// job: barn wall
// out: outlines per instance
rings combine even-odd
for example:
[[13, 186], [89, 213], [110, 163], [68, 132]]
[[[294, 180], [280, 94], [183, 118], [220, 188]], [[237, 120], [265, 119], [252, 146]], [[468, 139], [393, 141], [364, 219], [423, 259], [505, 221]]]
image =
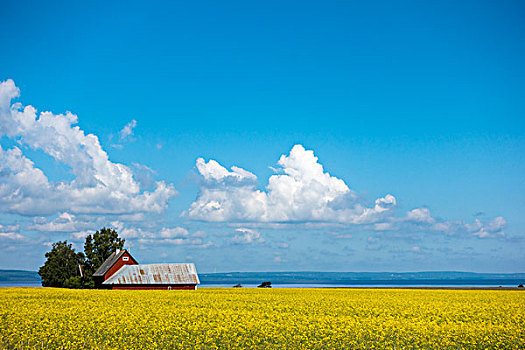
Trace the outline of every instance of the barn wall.
[[[136, 265], [137, 263], [131, 255], [126, 251], [119, 259], [119, 260], [114, 263], [112, 267], [108, 270], [104, 276], [104, 281], [106, 280], [119, 270], [119, 269], [125, 265]], [[128, 261], [124, 261], [123, 259], [124, 257], [128, 257]]]
[[[152, 286], [138, 285], [136, 286], [112, 286], [111, 288], [115, 290], [168, 290], [169, 286], [165, 285], [161, 286]], [[182, 285], [180, 286], [171, 286], [171, 290], [196, 290], [196, 285]]]

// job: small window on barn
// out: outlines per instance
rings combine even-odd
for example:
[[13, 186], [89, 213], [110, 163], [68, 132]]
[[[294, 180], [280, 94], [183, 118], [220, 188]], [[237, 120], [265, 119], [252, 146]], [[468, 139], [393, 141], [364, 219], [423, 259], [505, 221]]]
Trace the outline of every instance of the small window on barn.
[[129, 257], [125, 256], [123, 257], [123, 261], [128, 261], [129, 259]]

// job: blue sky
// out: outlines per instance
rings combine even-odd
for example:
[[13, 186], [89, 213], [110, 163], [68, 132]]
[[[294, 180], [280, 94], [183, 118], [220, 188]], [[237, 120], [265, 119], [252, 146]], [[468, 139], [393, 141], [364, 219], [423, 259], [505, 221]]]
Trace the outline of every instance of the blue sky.
[[81, 249], [84, 236], [104, 226], [115, 227], [126, 239], [127, 245], [139, 262], [195, 262], [199, 271], [392, 271], [459, 270], [483, 272], [524, 272], [525, 181], [525, 65], [525, 6], [519, 1], [410, 2], [267, 2], [258, 4], [242, 2], [149, 2], [37, 3], [21, 1], [0, 3], [0, 230], [0, 268], [38, 269], [51, 242], [67, 239]]

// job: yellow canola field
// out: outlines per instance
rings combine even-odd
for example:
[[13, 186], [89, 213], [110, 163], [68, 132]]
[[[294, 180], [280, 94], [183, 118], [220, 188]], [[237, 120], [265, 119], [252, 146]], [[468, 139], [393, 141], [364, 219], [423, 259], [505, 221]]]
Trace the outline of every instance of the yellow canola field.
[[0, 349], [189, 349], [193, 348], [218, 349], [250, 348], [261, 349], [509, 349], [525, 349], [525, 293], [517, 291], [487, 291], [344, 289], [265, 289], [201, 288], [196, 291], [137, 291], [73, 290], [42, 288], [0, 288]]

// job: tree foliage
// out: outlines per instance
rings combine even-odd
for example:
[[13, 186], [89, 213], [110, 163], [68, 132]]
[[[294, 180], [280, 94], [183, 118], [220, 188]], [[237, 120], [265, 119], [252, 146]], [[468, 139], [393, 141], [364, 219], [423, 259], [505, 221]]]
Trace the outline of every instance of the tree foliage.
[[[109, 229], [105, 227], [91, 235], [87, 235], [84, 245], [84, 253], [80, 252], [77, 253], [67, 241], [53, 243], [51, 251], [45, 254], [46, 260], [45, 264], [39, 269], [39, 274], [43, 280], [42, 285], [52, 287], [81, 288], [94, 288], [95, 284], [92, 277], [93, 274], [114, 251], [123, 248], [125, 240], [118, 237], [117, 232], [113, 229]], [[80, 276], [79, 265], [82, 266], [83, 276]]]
[[119, 238], [118, 233], [113, 229], [103, 227], [100, 231], [96, 231], [93, 235], [87, 235], [84, 246], [85, 262], [85, 270], [84, 268], [85, 278], [92, 281], [92, 275], [103, 263], [110, 255], [118, 249], [122, 249], [126, 240]]
[[85, 280], [83, 277], [79, 276], [69, 277], [65, 282], [64, 285], [65, 288], [75, 289], [79, 289], [84, 288]]
[[81, 251], [77, 253], [72, 247], [72, 244], [68, 244], [67, 241], [61, 241], [53, 243], [51, 251], [44, 254], [47, 259], [44, 265], [40, 268], [38, 272], [43, 281], [42, 282], [42, 286], [57, 287], [64, 287], [69, 279], [76, 278], [79, 274], [79, 265], [83, 264], [84, 260], [84, 255]]
[[270, 281], [265, 281], [267, 282], [262, 282], [261, 284], [256, 287], [260, 288], [272, 288], [271, 283]]

